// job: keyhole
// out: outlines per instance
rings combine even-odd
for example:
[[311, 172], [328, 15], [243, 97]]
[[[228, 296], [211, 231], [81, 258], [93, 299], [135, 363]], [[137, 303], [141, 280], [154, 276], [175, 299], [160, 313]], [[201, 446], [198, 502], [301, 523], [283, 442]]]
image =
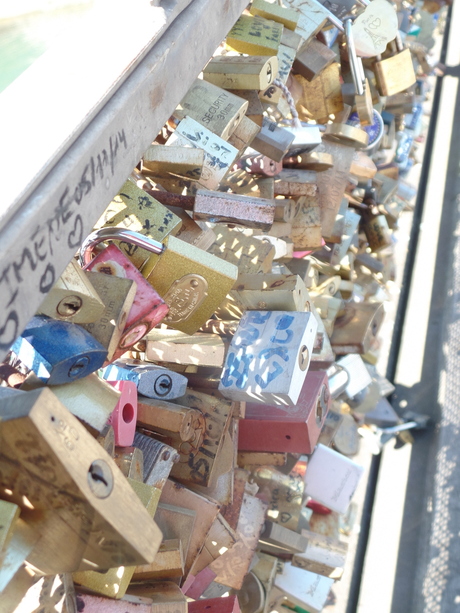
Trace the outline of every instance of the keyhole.
[[103, 460], [95, 460], [89, 468], [87, 478], [88, 484], [93, 494], [97, 497], [102, 499], [109, 496], [113, 489], [113, 474], [108, 464]]
[[304, 346], [302, 346], [299, 352], [298, 360], [299, 366], [302, 371], [306, 370], [307, 367], [309, 362], [309, 352], [308, 348], [305, 344]]

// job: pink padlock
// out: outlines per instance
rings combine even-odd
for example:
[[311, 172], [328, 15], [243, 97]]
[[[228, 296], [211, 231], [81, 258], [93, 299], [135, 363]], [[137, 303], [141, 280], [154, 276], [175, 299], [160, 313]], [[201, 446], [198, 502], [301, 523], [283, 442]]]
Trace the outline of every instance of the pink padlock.
[[[136, 295], [127, 319], [123, 335], [120, 340], [119, 346], [110, 361], [116, 360], [160, 322], [162, 321], [169, 311], [169, 307], [128, 258], [115, 245], [111, 244], [84, 266], [84, 270], [102, 273], [133, 280], [137, 285]], [[87, 250], [98, 242], [97, 234], [103, 234], [99, 230], [88, 238], [95, 237], [90, 243], [85, 243], [85, 249]], [[88, 261], [83, 252], [84, 262]], [[112, 235], [115, 230], [111, 229]]]
[[107, 382], [118, 391], [121, 395], [116, 406], [109, 419], [109, 422], [113, 427], [115, 439], [115, 445], [123, 447], [127, 447], [133, 445], [137, 419], [137, 387], [135, 383], [131, 381], [112, 381]]

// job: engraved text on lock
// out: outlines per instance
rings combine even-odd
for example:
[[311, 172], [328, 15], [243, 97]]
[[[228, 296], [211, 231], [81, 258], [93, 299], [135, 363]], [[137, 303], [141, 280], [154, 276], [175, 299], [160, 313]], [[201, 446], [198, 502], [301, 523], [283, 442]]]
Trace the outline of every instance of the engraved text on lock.
[[170, 309], [165, 321], [169, 323], [176, 323], [186, 321], [201, 304], [207, 296], [208, 284], [207, 280], [199, 274], [187, 274], [174, 282], [169, 289], [164, 298]]

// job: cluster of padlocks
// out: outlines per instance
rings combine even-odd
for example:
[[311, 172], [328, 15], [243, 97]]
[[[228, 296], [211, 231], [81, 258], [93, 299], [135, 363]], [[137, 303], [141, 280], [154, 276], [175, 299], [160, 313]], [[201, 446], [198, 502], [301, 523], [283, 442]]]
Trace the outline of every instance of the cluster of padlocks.
[[[410, 29], [409, 9], [397, 11], [388, 1], [323, 3], [314, 0], [252, 1], [124, 184], [0, 366], [0, 612], [125, 613], [268, 613], [272, 611], [322, 611], [334, 583], [342, 577], [348, 547], [342, 537], [352, 526], [350, 504], [364, 469], [353, 459], [359, 444], [358, 427], [399, 420], [386, 399], [394, 387], [376, 371], [387, 283], [394, 280], [393, 232], [412, 192], [402, 179], [420, 122], [423, 81], [416, 82], [416, 72], [430, 69], [423, 46], [404, 47], [401, 36]], [[384, 164], [381, 152], [394, 148], [394, 160]]]

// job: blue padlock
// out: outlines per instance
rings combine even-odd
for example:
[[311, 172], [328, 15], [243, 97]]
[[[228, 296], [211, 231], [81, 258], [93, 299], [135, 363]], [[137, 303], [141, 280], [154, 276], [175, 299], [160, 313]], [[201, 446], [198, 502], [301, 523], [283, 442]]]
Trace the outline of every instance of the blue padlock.
[[55, 320], [45, 316], [37, 315], [31, 320], [21, 336], [14, 343], [11, 350], [24, 365], [35, 373], [40, 380], [49, 385], [57, 385], [71, 382], [84, 377], [101, 368], [106, 358], [107, 350], [84, 329], [76, 324]]

